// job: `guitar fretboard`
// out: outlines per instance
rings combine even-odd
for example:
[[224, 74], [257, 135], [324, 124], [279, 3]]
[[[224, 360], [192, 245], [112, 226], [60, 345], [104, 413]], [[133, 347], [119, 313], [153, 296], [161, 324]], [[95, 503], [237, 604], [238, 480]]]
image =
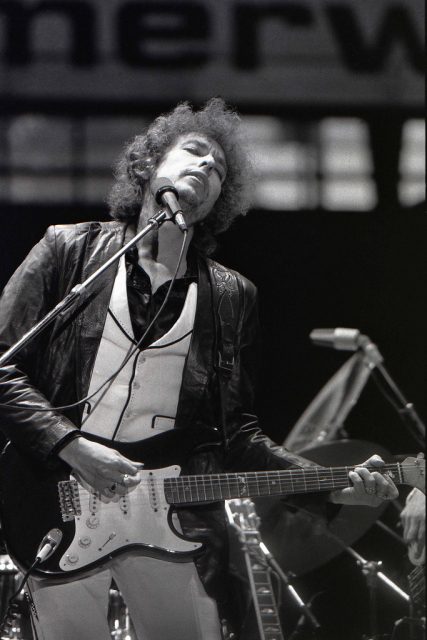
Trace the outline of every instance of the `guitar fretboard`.
[[[299, 469], [259, 472], [195, 475], [164, 478], [164, 490], [167, 502], [171, 504], [184, 504], [210, 502], [238, 498], [296, 494], [341, 489], [352, 485], [348, 476], [349, 472], [353, 470], [355, 466], [333, 467], [323, 467], [316, 466]], [[402, 483], [402, 476], [399, 463], [385, 464], [380, 470], [383, 475], [388, 475], [397, 483]], [[378, 467], [374, 467], [371, 471], [378, 471]]]
[[260, 633], [262, 640], [284, 640], [280, 620], [274, 595], [271, 580], [270, 573], [260, 550], [259, 545], [261, 540], [258, 533], [245, 533], [245, 543], [248, 553], [245, 559], [252, 591], [254, 598], [254, 604]]

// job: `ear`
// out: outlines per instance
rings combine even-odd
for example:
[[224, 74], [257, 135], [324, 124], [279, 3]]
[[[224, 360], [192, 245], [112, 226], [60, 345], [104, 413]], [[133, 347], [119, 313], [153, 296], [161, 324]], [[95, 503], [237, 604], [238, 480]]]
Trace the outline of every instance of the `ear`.
[[137, 167], [133, 167], [133, 172], [137, 179], [144, 182], [149, 180], [152, 174], [153, 167], [151, 165], [148, 167], [146, 166], [145, 168], [141, 169]]
[[154, 168], [154, 162], [151, 157], [147, 157], [143, 159], [135, 156], [131, 158], [130, 168], [131, 180], [133, 176], [135, 178], [140, 182], [144, 182], [149, 181], [152, 175]]

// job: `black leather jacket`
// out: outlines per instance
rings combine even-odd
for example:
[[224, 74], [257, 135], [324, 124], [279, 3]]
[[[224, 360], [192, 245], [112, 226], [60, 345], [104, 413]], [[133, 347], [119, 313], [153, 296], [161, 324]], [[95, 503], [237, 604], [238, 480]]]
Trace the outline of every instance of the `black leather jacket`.
[[[57, 465], [56, 452], [71, 438], [75, 437], [81, 421], [83, 406], [61, 412], [53, 409], [45, 414], [31, 410], [30, 405], [59, 406], [75, 402], [86, 395], [98, 346], [102, 333], [115, 274], [114, 265], [98, 281], [94, 293], [67, 319], [59, 319], [29, 347], [19, 354], [12, 364], [0, 368], [0, 422], [7, 438], [42, 464]], [[95, 223], [51, 227], [15, 273], [5, 289], [0, 303], [0, 352], [3, 352], [65, 296], [78, 283], [84, 281], [124, 243], [125, 225], [119, 222]], [[292, 465], [305, 465], [309, 462], [278, 447], [260, 431], [253, 410], [254, 388], [254, 365], [253, 346], [257, 329], [256, 290], [253, 284], [236, 273], [240, 293], [236, 312], [238, 319], [234, 337], [237, 355], [235, 366], [228, 386], [227, 417], [230, 447], [227, 453], [223, 448], [191, 456], [185, 471], [192, 473], [215, 473], [226, 470], [260, 470], [286, 468]], [[215, 328], [209, 271], [216, 263], [200, 258], [197, 312], [191, 344], [183, 375], [176, 420], [176, 429], [185, 429], [189, 426], [204, 425], [213, 429], [219, 425], [218, 387], [215, 370]], [[216, 598], [223, 613], [229, 598], [225, 578], [227, 567], [226, 526], [222, 504], [178, 510], [182, 526], [187, 535], [207, 542], [207, 550], [196, 561], [199, 572], [209, 594]], [[18, 412], [5, 406], [7, 402], [20, 403], [24, 409]]]

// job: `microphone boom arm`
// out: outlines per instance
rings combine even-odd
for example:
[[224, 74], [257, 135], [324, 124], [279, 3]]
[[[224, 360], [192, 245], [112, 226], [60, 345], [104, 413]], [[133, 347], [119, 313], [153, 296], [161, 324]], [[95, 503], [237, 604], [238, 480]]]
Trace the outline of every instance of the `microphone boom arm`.
[[147, 225], [140, 231], [135, 236], [83, 282], [76, 285], [64, 299], [60, 302], [14, 344], [0, 356], [0, 367], [8, 362], [58, 317], [63, 316], [68, 312], [74, 309], [78, 301], [84, 300], [84, 296], [88, 294], [89, 288], [96, 279], [100, 276], [111, 266], [134, 245], [140, 241], [143, 237], [154, 230], [159, 228], [163, 223], [169, 219], [168, 212], [162, 209], [148, 220]]

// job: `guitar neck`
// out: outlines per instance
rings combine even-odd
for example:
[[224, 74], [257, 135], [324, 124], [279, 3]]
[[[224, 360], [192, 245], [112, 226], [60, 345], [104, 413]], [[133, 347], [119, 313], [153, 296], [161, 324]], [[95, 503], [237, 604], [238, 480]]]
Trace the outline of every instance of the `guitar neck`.
[[257, 621], [260, 634], [261, 640], [284, 640], [279, 615], [271, 581], [270, 573], [261, 552], [259, 547], [261, 540], [257, 532], [247, 533], [241, 532], [244, 539], [243, 545], [245, 550], [245, 561], [252, 593]]
[[[348, 476], [349, 472], [354, 470], [355, 466], [329, 467], [322, 467], [315, 466], [305, 468], [275, 471], [197, 475], [192, 475], [169, 478], [164, 479], [164, 488], [166, 499], [169, 504], [184, 504], [208, 502], [247, 497], [260, 497], [286, 495], [334, 490], [352, 486]], [[399, 463], [385, 464], [381, 469], [382, 475], [389, 475], [395, 483], [401, 484], [403, 480]]]

